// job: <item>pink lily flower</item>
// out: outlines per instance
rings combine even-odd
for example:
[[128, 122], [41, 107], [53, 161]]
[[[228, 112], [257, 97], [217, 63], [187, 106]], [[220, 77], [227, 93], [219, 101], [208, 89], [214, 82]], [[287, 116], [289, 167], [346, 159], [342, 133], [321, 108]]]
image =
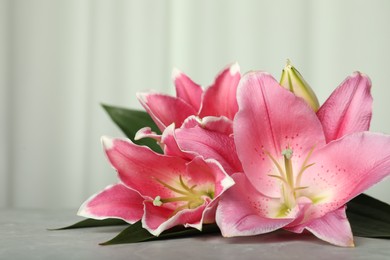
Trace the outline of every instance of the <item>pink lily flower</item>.
[[188, 76], [176, 69], [173, 70], [172, 76], [176, 89], [176, 97], [163, 94], [151, 93], [137, 93], [138, 99], [155, 122], [162, 132], [168, 126], [174, 123], [176, 127], [180, 127], [188, 117], [194, 115], [199, 117], [200, 119], [208, 117], [222, 117], [227, 118], [222, 120], [232, 120], [238, 109], [236, 98], [236, 92], [239, 80], [241, 78], [239, 65], [235, 63], [221, 71], [215, 80], [214, 84], [204, 91], [201, 86], [193, 82]]
[[[202, 229], [202, 224], [215, 221], [216, 201], [223, 192], [234, 184], [234, 181], [230, 178], [217, 161], [210, 159], [205, 160], [200, 157], [196, 157], [189, 161], [179, 157], [162, 155], [154, 152], [147, 147], [133, 144], [130, 140], [114, 139], [103, 137], [102, 141], [108, 159], [117, 172], [122, 185], [102, 192], [87, 201], [80, 210], [80, 214], [88, 217], [103, 218], [115, 216], [123, 219], [132, 224], [137, 217], [142, 220], [143, 227], [156, 237], [165, 230], [178, 225]], [[135, 219], [119, 216], [118, 209], [122, 208], [134, 213]], [[98, 209], [101, 201], [103, 201], [102, 209]], [[108, 201], [113, 201], [112, 205]]]
[[[244, 236], [262, 234], [282, 228], [298, 233], [308, 230], [320, 239], [339, 246], [354, 246], [353, 237], [349, 223], [345, 213], [345, 203], [390, 174], [390, 137], [386, 135], [366, 132], [356, 132], [358, 127], [349, 127], [354, 133], [347, 131], [335, 137], [329, 137], [322, 127], [330, 122], [317, 115], [304, 101], [280, 86], [272, 76], [263, 72], [253, 72], [245, 76], [240, 83], [237, 94], [239, 110], [233, 122], [236, 148], [245, 173], [239, 173], [232, 176], [236, 184], [221, 197], [216, 215], [216, 220], [224, 236]], [[346, 106], [350, 111], [340, 113], [346, 118], [341, 125], [350, 126], [353, 120], [348, 118], [359, 113], [352, 110], [361, 108], [351, 105]], [[352, 77], [348, 80], [367, 79], [360, 74]], [[332, 98], [342, 99], [342, 95], [349, 92], [344, 92], [339, 89], [339, 97], [333, 96]], [[337, 103], [333, 109], [327, 104], [323, 111], [330, 108], [337, 112]], [[370, 98], [365, 98], [366, 102], [371, 103]], [[327, 143], [327, 139], [336, 138]]]

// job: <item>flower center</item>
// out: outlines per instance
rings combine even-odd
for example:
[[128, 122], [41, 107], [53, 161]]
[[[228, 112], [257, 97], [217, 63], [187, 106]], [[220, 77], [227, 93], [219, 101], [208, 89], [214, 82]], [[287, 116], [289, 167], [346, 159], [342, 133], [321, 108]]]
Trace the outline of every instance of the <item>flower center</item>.
[[184, 182], [182, 177], [180, 174], [179, 178], [178, 187], [174, 187], [158, 179], [155, 180], [165, 187], [179, 195], [172, 197], [166, 198], [162, 198], [157, 195], [153, 201], [153, 205], [160, 206], [166, 203], [181, 202], [184, 204], [175, 209], [175, 213], [185, 208], [192, 209], [196, 208], [200, 206], [204, 203], [204, 196], [213, 199], [214, 197], [214, 189], [196, 189], [197, 185], [190, 186]]
[[314, 145], [309, 151], [298, 172], [296, 175], [294, 175], [292, 162], [293, 152], [292, 148], [288, 148], [282, 151], [282, 154], [284, 162], [284, 167], [282, 167], [278, 161], [268, 152], [265, 152], [266, 154], [271, 160], [276, 167], [279, 174], [270, 174], [269, 176], [277, 179], [281, 181], [281, 198], [283, 202], [278, 215], [279, 217], [284, 216], [288, 214], [290, 210], [296, 206], [296, 200], [299, 196], [299, 191], [308, 188], [300, 185], [302, 176], [306, 169], [314, 165], [314, 163], [308, 164], [309, 159], [315, 147]]

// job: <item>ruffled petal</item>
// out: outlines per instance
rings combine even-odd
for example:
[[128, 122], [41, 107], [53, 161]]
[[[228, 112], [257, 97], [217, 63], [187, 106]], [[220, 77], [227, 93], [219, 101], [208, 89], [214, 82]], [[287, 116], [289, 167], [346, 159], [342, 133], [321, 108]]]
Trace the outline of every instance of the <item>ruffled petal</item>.
[[120, 184], [111, 185], [107, 187], [102, 191], [94, 195], [82, 204], [77, 214], [84, 217], [96, 219], [119, 218], [131, 224], [141, 220], [143, 213], [143, 197], [137, 192], [124, 186], [123, 184], [119, 183]]
[[186, 175], [186, 166], [187, 160], [181, 158], [162, 155], [155, 152], [144, 146], [139, 146], [126, 139], [111, 139], [107, 137], [102, 137], [102, 142], [107, 156], [111, 164], [117, 170], [120, 180], [127, 186], [138, 191], [142, 195], [153, 199], [158, 196], [170, 197], [174, 195], [172, 191], [164, 187], [160, 182], [168, 183], [177, 182], [180, 175], [184, 178]]
[[187, 172], [190, 177], [191, 175], [191, 185], [196, 185], [196, 189], [203, 186], [202, 190], [209, 188], [209, 193], [213, 193], [213, 198], [204, 197], [204, 204], [192, 209], [186, 208], [177, 211], [177, 208], [165, 206], [165, 204], [159, 206], [155, 205], [150, 201], [145, 201], [145, 213], [142, 220], [144, 228], [145, 228], [154, 235], [158, 235], [165, 230], [177, 225], [183, 225], [186, 227], [192, 227], [201, 230], [204, 220], [208, 223], [212, 221], [211, 217], [213, 216], [213, 211], [215, 207], [215, 203], [223, 193], [233, 185], [234, 185], [234, 181], [229, 177], [215, 160], [204, 160], [200, 157], [197, 157], [187, 164]]
[[186, 227], [192, 227], [201, 230], [202, 228], [202, 218], [206, 205], [203, 205], [194, 209], [184, 209], [175, 214], [174, 210], [168, 208], [155, 206], [153, 203], [146, 201], [145, 204], [145, 213], [142, 219], [142, 223], [144, 228], [149, 231], [152, 235], [158, 236], [164, 231], [175, 226], [182, 225]]
[[331, 95], [318, 111], [317, 114], [323, 126], [327, 142], [338, 139], [347, 134], [369, 130], [372, 113], [372, 97], [370, 92], [371, 86], [371, 81], [367, 76], [359, 72], [355, 72], [344, 81]]
[[288, 147], [294, 150], [293, 165], [300, 165], [301, 161], [307, 155], [314, 145], [320, 147], [325, 144], [325, 139], [323, 134], [322, 127], [316, 115], [310, 107], [301, 99], [279, 85], [273, 77], [266, 73], [262, 72], [253, 72], [244, 76], [239, 85], [237, 94], [239, 106], [239, 110], [233, 122], [235, 143], [237, 148], [237, 152], [243, 166], [245, 173], [253, 184], [253, 186], [266, 196], [275, 197], [280, 196], [280, 184], [278, 179], [269, 177], [269, 174], [277, 174], [278, 171], [269, 156], [271, 156], [277, 160], [282, 158], [282, 151]]
[[294, 220], [297, 211], [293, 210], [286, 218], [277, 218], [276, 216], [281, 204], [279, 199], [275, 199], [264, 196], [256, 190], [246, 178], [243, 173], [237, 173], [232, 176], [236, 184], [222, 195], [216, 213], [216, 221], [221, 231], [223, 236], [227, 237], [240, 236], [249, 236], [271, 232], [285, 226]]
[[200, 85], [199, 85], [195, 83], [186, 75], [177, 69], [175, 67], [172, 72], [172, 79], [175, 85], [177, 97], [182, 99], [187, 103], [190, 105], [198, 112], [200, 108], [201, 103], [201, 99], [203, 92], [203, 90]]
[[197, 114], [197, 111], [183, 100], [179, 98], [177, 98], [162, 94], [150, 93], [138, 93], [137, 96], [140, 102], [152, 118], [161, 131], [162, 131], [169, 125], [173, 123], [179, 128], [188, 116]]
[[139, 140], [145, 138], [150, 138], [154, 139], [158, 142], [162, 141], [161, 140], [161, 135], [157, 134], [157, 133], [152, 131], [150, 127], [144, 127], [140, 129], [139, 129], [135, 135], [134, 140]]
[[191, 160], [195, 157], [193, 153], [184, 151], [179, 147], [176, 139], [175, 132], [175, 128], [174, 123], [166, 128], [162, 134], [161, 139], [161, 144], [164, 148], [164, 154], [170, 156], [174, 156], [183, 158]]
[[200, 117], [211, 116], [225, 116], [230, 119], [233, 119], [238, 109], [237, 103], [236, 96], [237, 87], [241, 77], [239, 65], [236, 62], [223, 70], [217, 77], [214, 84], [207, 89], [204, 94], [200, 113]]
[[196, 116], [191, 116], [186, 119], [182, 125], [182, 128], [192, 128], [196, 126], [200, 126], [205, 129], [223, 134], [228, 135], [232, 135], [233, 133], [233, 121], [224, 116], [217, 117], [213, 116], [208, 116], [201, 118], [200, 118]]
[[181, 150], [186, 151], [184, 152], [194, 154], [194, 156], [199, 155], [206, 159], [214, 159], [219, 162], [228, 174], [230, 175], [236, 172], [242, 172], [242, 167], [237, 155], [233, 137], [217, 132], [210, 131], [197, 126], [190, 128], [186, 128], [176, 129], [175, 134], [177, 143]]

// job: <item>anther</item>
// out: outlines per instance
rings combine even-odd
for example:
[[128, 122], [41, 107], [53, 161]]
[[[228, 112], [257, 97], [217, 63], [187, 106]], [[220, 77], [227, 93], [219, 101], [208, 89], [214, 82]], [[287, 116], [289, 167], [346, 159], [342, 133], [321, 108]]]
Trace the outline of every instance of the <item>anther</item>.
[[161, 197], [160, 196], [156, 196], [154, 200], [153, 199], [153, 204], [154, 206], [158, 206], [158, 207], [162, 205], [164, 203], [161, 201]]

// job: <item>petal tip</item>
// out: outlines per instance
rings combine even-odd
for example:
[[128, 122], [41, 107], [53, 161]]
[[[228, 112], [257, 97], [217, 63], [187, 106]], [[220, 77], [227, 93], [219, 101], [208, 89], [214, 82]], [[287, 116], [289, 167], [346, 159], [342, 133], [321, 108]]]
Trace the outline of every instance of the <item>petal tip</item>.
[[238, 63], [236, 61], [235, 63], [231, 65], [229, 71], [232, 76], [237, 75], [235, 74], [240, 73], [240, 67]]
[[139, 92], [138, 93], [137, 91], [136, 96], [141, 103], [146, 103], [147, 99], [146, 96], [147, 98], [147, 93]]
[[231, 187], [235, 184], [235, 181], [230, 177], [228, 176], [222, 180], [221, 184], [223, 188], [227, 189]]
[[171, 76], [172, 80], [174, 81], [181, 76], [182, 73], [178, 68], [174, 67], [172, 71]]
[[363, 78], [368, 82], [366, 83], [370, 85], [372, 84], [371, 81], [370, 77], [366, 74], [360, 71], [356, 71], [352, 73], [351, 77], [358, 77]]
[[114, 147], [114, 139], [111, 138], [106, 136], [102, 136], [101, 138], [101, 142], [103, 146], [106, 149], [104, 150], [108, 150], [112, 149], [113, 145]]

